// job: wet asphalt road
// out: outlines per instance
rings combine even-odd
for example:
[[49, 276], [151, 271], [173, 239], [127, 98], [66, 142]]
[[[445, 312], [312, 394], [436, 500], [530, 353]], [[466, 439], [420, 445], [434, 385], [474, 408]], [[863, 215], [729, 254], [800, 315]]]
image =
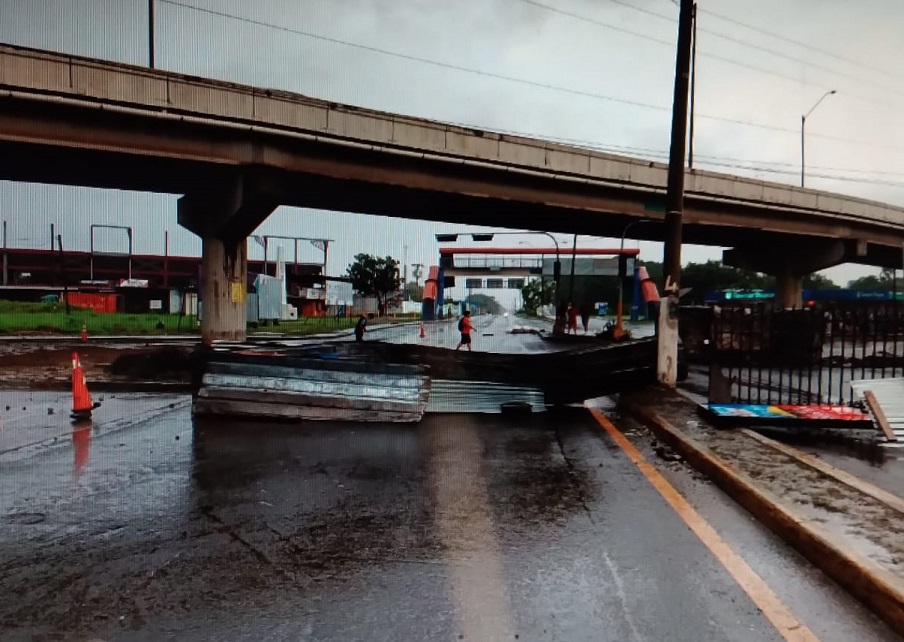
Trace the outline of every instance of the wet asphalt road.
[[[421, 640], [618, 640], [757, 641], [782, 639], [742, 590], [584, 409], [568, 409], [516, 420], [496, 415], [430, 415], [418, 426], [312, 425], [304, 428], [216, 422], [193, 427], [185, 398], [159, 398], [158, 410], [112, 421], [98, 410], [94, 426], [77, 430], [69, 437], [0, 456], [0, 640], [196, 640], [200, 641]], [[826, 631], [823, 640], [893, 640], [868, 614], [766, 534], [744, 530], [728, 539], [790, 596], [806, 592], [799, 615]], [[701, 512], [737, 529], [736, 506], [680, 466], [666, 471], [676, 483], [686, 483]], [[145, 395], [119, 396], [137, 407]]]

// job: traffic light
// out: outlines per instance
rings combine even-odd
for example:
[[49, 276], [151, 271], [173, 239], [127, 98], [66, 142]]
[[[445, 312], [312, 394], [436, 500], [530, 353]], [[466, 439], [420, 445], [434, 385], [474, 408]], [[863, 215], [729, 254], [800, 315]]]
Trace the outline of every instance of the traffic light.
[[561, 274], [561, 263], [558, 259], [554, 262], [553, 269], [553, 273], [554, 281], [559, 281]]

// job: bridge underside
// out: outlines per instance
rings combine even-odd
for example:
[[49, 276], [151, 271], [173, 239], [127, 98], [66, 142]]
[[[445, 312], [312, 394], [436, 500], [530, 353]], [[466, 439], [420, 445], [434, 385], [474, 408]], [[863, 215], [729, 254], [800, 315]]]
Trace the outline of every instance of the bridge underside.
[[[641, 193], [621, 185], [593, 183], [508, 171], [504, 168], [427, 159], [303, 139], [185, 121], [169, 121], [163, 124], [144, 115], [57, 104], [5, 99], [0, 109], [0, 179], [177, 194], [207, 193], [240, 177], [271, 203], [328, 210], [518, 229], [527, 226], [557, 232], [619, 237], [627, 223], [642, 218], [661, 220], [663, 193]], [[887, 267], [903, 267], [898, 235], [893, 228], [881, 233], [873, 226], [843, 220], [831, 225], [807, 212], [770, 211], [761, 204], [712, 200], [689, 192], [686, 201], [684, 243], [767, 251], [773, 246], [793, 244], [796, 237], [841, 239], [845, 244], [844, 261]], [[637, 225], [630, 231], [633, 238], [662, 241], [662, 224]]]
[[[597, 236], [620, 237], [627, 224], [643, 217], [654, 222], [633, 227], [633, 238], [662, 241], [664, 190], [617, 182], [576, 178], [451, 157], [426, 156], [399, 149], [358, 144], [346, 139], [296, 135], [291, 132], [264, 131], [236, 122], [203, 121], [174, 114], [78, 103], [7, 97], [0, 103], [0, 180], [164, 193], [180, 195], [179, 222], [202, 237], [204, 273], [202, 333], [206, 341], [221, 338], [240, 340], [244, 335], [244, 296], [240, 293], [247, 261], [242, 240], [279, 205], [516, 229], [529, 228]], [[817, 239], [832, 240], [831, 264], [854, 262], [885, 267], [902, 267], [899, 230], [869, 221], [842, 218], [689, 192], [685, 201], [684, 243], [734, 248], [742, 258], [790, 247]], [[793, 295], [798, 268], [785, 265], [782, 269]]]

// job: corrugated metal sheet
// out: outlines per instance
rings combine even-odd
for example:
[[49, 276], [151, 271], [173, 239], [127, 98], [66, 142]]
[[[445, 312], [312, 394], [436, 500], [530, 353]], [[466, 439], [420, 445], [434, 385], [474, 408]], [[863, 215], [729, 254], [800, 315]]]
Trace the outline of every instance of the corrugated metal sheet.
[[546, 406], [543, 391], [537, 388], [514, 386], [490, 382], [449, 380], [445, 379], [433, 379], [429, 400], [425, 413], [500, 413], [502, 404], [508, 402], [530, 403], [533, 412], [545, 412]]
[[904, 442], [904, 378], [888, 378], [884, 379], [858, 380], [850, 382], [855, 399], [863, 400], [865, 391], [872, 391], [892, 429], [899, 443]]
[[407, 373], [396, 366], [389, 372], [375, 371], [371, 364], [362, 372], [355, 371], [348, 362], [332, 363], [327, 359], [317, 363], [309, 359], [307, 367], [279, 366], [259, 363], [215, 362], [209, 363], [194, 405], [194, 413], [279, 419], [381, 422], [415, 422], [420, 420], [427, 406], [431, 381], [412, 367]]

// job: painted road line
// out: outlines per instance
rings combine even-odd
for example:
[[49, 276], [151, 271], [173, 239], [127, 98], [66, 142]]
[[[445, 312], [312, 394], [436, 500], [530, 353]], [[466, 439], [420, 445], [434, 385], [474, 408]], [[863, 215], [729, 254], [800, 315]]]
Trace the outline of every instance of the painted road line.
[[618, 429], [598, 408], [590, 407], [590, 412], [611, 438], [626, 454], [654, 487], [717, 559], [784, 638], [790, 642], [818, 642], [818, 638], [790, 612], [766, 583], [718, 534], [713, 528]]

